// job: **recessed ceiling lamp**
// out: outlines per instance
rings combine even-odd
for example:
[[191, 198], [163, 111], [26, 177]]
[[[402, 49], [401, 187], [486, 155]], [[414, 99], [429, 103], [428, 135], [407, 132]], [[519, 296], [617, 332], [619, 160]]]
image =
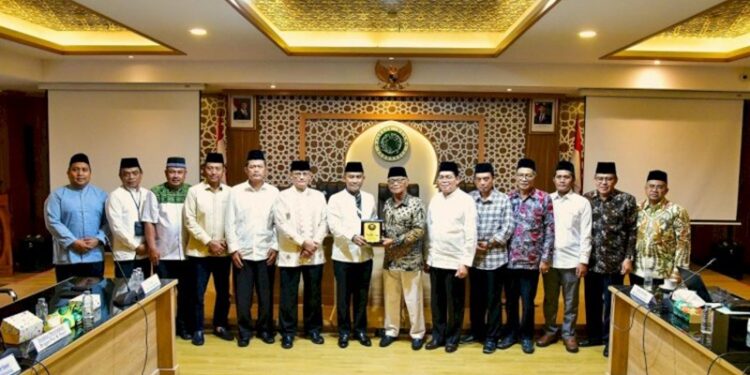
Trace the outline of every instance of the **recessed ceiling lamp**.
[[276, 85], [275, 84], [271, 84], [269, 87], [272, 89], [276, 89]]
[[585, 31], [580, 31], [578, 34], [579, 37], [583, 39], [588, 39], [596, 37], [597, 33], [596, 31], [590, 30], [583, 30]]
[[129, 54], [128, 59], [134, 59], [134, 56], [132, 55], [130, 55]]
[[193, 28], [188, 31], [193, 35], [198, 36], [203, 36], [207, 34], [207, 32], [205, 29], [201, 28]]
[[507, 92], [511, 92], [514, 90], [511, 88], [507, 88], [506, 90]]
[[661, 61], [659, 60], [654, 60], [654, 65], [661, 65]]

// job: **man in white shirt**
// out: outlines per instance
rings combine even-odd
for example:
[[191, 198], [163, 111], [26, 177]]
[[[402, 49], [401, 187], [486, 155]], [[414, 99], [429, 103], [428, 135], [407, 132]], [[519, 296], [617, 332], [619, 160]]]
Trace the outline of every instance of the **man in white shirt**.
[[336, 285], [336, 303], [339, 337], [338, 346], [346, 349], [352, 329], [352, 320], [350, 316], [350, 305], [353, 305], [352, 314], [354, 323], [353, 328], [354, 338], [364, 346], [371, 346], [371, 341], [366, 334], [367, 326], [367, 305], [373, 262], [373, 250], [361, 234], [362, 220], [372, 220], [377, 218], [374, 197], [370, 194], [360, 190], [365, 178], [362, 164], [358, 162], [347, 162], [344, 172], [345, 189], [331, 196], [328, 203], [327, 212], [328, 225], [333, 237], [332, 255]]
[[220, 338], [231, 342], [234, 338], [228, 327], [228, 316], [230, 304], [229, 287], [229, 278], [231, 263], [225, 239], [225, 228], [224, 221], [229, 195], [229, 187], [221, 182], [225, 171], [223, 154], [209, 152], [202, 167], [204, 181], [190, 188], [184, 204], [184, 220], [189, 236], [186, 252], [194, 278], [194, 322], [192, 342], [196, 347], [204, 344], [203, 324], [204, 320], [204, 297], [209, 278], [213, 276], [216, 295], [213, 316], [213, 334]]
[[189, 341], [192, 337], [191, 329], [193, 324], [187, 322], [192, 315], [193, 304], [189, 297], [193, 294], [191, 287], [192, 283], [184, 251], [187, 235], [182, 220], [184, 203], [190, 185], [184, 182], [187, 174], [186, 162], [184, 157], [168, 157], [166, 164], [165, 172], [166, 182], [155, 186], [151, 190], [155, 195], [158, 202], [158, 221], [155, 226], [155, 231], [147, 231], [147, 242], [149, 249], [149, 256], [157, 274], [163, 279], [178, 279], [177, 298], [176, 329], [178, 336]]
[[575, 176], [574, 166], [569, 161], [559, 161], [553, 180], [557, 191], [550, 195], [554, 209], [555, 233], [555, 249], [552, 267], [548, 272], [543, 274], [544, 296], [543, 310], [545, 318], [544, 335], [536, 341], [539, 347], [545, 347], [557, 341], [561, 328], [556, 324], [560, 289], [562, 289], [564, 304], [564, 314], [561, 334], [567, 351], [573, 353], [578, 352], [578, 344], [575, 334], [576, 322], [578, 314], [579, 282], [586, 275], [591, 248], [591, 234], [592, 216], [591, 205], [587, 199], [573, 191]]
[[459, 178], [458, 166], [455, 162], [440, 162], [437, 179], [440, 193], [433, 198], [428, 208], [427, 220], [428, 232], [428, 263], [431, 283], [431, 304], [433, 325], [432, 338], [424, 348], [432, 350], [445, 345], [445, 352], [451, 353], [457, 350], [459, 342], [464, 313], [465, 291], [465, 279], [474, 259], [477, 242], [477, 213], [474, 201], [469, 195], [458, 188]]
[[307, 335], [314, 344], [323, 344], [325, 339], [321, 336], [322, 318], [321, 286], [323, 269], [325, 261], [322, 244], [327, 232], [325, 196], [319, 191], [308, 187], [313, 175], [308, 161], [292, 161], [290, 179], [293, 185], [280, 193], [273, 208], [279, 248], [279, 252], [277, 264], [280, 269], [280, 283], [281, 291], [279, 311], [279, 322], [283, 348], [288, 349], [292, 348], [297, 326], [298, 289], [301, 275], [304, 283], [303, 310], [304, 329]]
[[148, 249], [145, 239], [146, 232], [154, 230], [154, 224], [158, 222], [157, 209], [158, 204], [156, 197], [151, 191], [140, 187], [143, 174], [137, 158], [122, 158], [120, 164], [119, 175], [122, 185], [110, 193], [106, 205], [106, 213], [111, 233], [113, 237], [112, 250], [115, 262], [115, 277], [122, 278], [129, 278], [135, 268], [141, 268], [145, 277], [151, 276], [151, 265], [148, 255]]
[[261, 150], [250, 150], [247, 155], [245, 170], [248, 180], [232, 187], [230, 193], [225, 225], [228, 248], [232, 256], [238, 326], [238, 347], [249, 346], [251, 331], [251, 312], [253, 292], [257, 295], [257, 318], [255, 326], [256, 334], [264, 342], [271, 345], [274, 341], [274, 333], [272, 307], [275, 266], [278, 250], [276, 235], [273, 223], [273, 205], [279, 193], [277, 188], [265, 182], [267, 172], [264, 154]]

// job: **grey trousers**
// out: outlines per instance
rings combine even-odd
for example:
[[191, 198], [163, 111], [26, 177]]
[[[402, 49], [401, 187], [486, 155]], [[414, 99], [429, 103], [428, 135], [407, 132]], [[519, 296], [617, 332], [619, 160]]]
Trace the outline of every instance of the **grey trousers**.
[[551, 268], [549, 272], [543, 275], [544, 297], [543, 309], [545, 320], [545, 324], [544, 329], [546, 334], [556, 334], [561, 330], [557, 323], [557, 317], [560, 289], [562, 290], [564, 305], [562, 331], [562, 337], [566, 338], [575, 336], [575, 330], [578, 313], [579, 295], [579, 278], [576, 277], [576, 268], [566, 269]]

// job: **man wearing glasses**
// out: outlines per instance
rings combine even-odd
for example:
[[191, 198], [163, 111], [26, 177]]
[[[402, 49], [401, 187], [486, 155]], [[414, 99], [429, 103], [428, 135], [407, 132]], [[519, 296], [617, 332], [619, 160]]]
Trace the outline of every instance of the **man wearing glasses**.
[[[520, 337], [523, 353], [530, 354], [534, 352], [534, 304], [540, 273], [544, 274], [548, 272], [552, 264], [555, 238], [553, 202], [547, 193], [535, 188], [536, 166], [533, 160], [526, 158], [518, 160], [516, 178], [517, 189], [509, 194], [514, 222], [514, 227], [508, 248], [509, 252], [507, 297], [508, 335], [497, 345], [501, 349], [512, 347]], [[519, 297], [523, 303], [523, 313], [519, 323]]]
[[327, 212], [325, 198], [321, 192], [308, 187], [312, 179], [311, 169], [308, 161], [298, 160], [292, 162], [290, 178], [293, 186], [280, 192], [273, 209], [279, 248], [278, 262], [281, 292], [279, 310], [279, 321], [282, 348], [288, 349], [292, 348], [297, 329], [298, 291], [301, 277], [304, 283], [303, 310], [304, 330], [311, 342], [318, 345], [325, 343], [321, 335], [322, 319], [321, 284], [325, 259], [322, 244], [328, 230], [326, 219]]
[[438, 173], [438, 183], [439, 193], [431, 201], [428, 209], [427, 220], [429, 233], [428, 238], [428, 262], [431, 284], [431, 306], [433, 325], [432, 338], [425, 348], [431, 350], [444, 346], [447, 353], [455, 352], [458, 348], [464, 312], [465, 292], [465, 279], [468, 274], [468, 268], [473, 265], [477, 242], [477, 215], [474, 201], [469, 195], [458, 188], [459, 179], [458, 165], [454, 162], [440, 162]]
[[407, 194], [407, 187], [409, 183], [406, 171], [403, 167], [390, 167], [388, 174], [388, 188], [392, 195], [386, 202], [383, 208], [385, 236], [383, 243], [385, 249], [383, 278], [385, 306], [385, 315], [384, 319], [385, 333], [380, 342], [380, 347], [386, 347], [393, 343], [398, 336], [400, 328], [402, 295], [408, 311], [410, 322], [410, 333], [413, 351], [422, 349], [425, 331], [423, 300], [422, 270], [424, 266], [423, 257], [423, 239], [425, 232], [425, 209], [421, 199]]
[[592, 250], [589, 262], [589, 271], [585, 278], [584, 288], [585, 292], [587, 329], [588, 337], [580, 342], [581, 347], [605, 345], [603, 355], [608, 357], [608, 342], [610, 322], [611, 298], [608, 285], [623, 285], [624, 276], [632, 271], [637, 235], [637, 209], [635, 197], [614, 188], [618, 180], [615, 162], [598, 162], [594, 177], [596, 189], [583, 195], [590, 201], [592, 208]]

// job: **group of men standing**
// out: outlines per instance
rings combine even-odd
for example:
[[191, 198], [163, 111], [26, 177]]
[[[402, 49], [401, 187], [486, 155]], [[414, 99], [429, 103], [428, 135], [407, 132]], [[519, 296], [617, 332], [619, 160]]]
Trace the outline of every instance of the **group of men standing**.
[[[436, 183], [439, 191], [426, 208], [420, 198], [407, 194], [408, 176], [404, 167], [390, 167], [387, 182], [391, 195], [383, 207], [384, 247], [383, 281], [385, 306], [384, 329], [379, 345], [386, 348], [396, 340], [400, 331], [402, 300], [408, 311], [412, 349], [456, 351], [460, 343], [481, 342], [485, 354], [520, 343], [525, 353], [534, 353], [534, 301], [541, 272], [544, 289], [544, 333], [535, 343], [542, 348], [562, 339], [568, 352], [577, 352], [579, 346], [606, 345], [609, 329], [610, 297], [606, 286], [623, 284], [625, 275], [634, 270], [630, 281], [639, 283], [650, 272], [658, 283], [678, 275], [677, 266], [688, 266], [690, 226], [686, 210], [667, 200], [667, 173], [652, 170], [647, 177], [645, 201], [638, 206], [633, 196], [615, 189], [617, 175], [614, 163], [599, 163], [595, 175], [596, 190], [582, 196], [574, 192], [575, 170], [570, 162], [560, 161], [553, 177], [556, 191], [549, 195], [535, 187], [536, 167], [532, 159], [520, 159], [516, 169], [516, 188], [506, 195], [494, 188], [495, 171], [490, 163], [476, 164], [473, 175], [476, 190], [467, 194], [458, 187], [461, 180], [456, 162], [440, 162]], [[276, 266], [280, 275], [279, 330], [282, 348], [292, 348], [297, 334], [299, 285], [303, 282], [303, 333], [315, 344], [323, 344], [321, 286], [324, 260], [323, 239], [331, 233], [339, 348], [346, 348], [352, 339], [367, 347], [372, 344], [367, 332], [367, 307], [373, 264], [373, 244], [367, 243], [361, 232], [362, 221], [378, 219], [375, 197], [361, 189], [366, 176], [361, 162], [347, 162], [343, 177], [346, 188], [326, 199], [321, 192], [309, 187], [313, 177], [309, 162], [300, 160], [290, 163], [290, 188], [281, 191], [266, 182], [267, 168], [263, 151], [253, 150], [247, 154], [246, 181], [231, 187], [221, 183], [226, 169], [222, 154], [209, 153], [201, 166], [203, 181], [193, 187], [185, 183], [187, 171], [184, 157], [167, 158], [164, 183], [150, 189], [141, 188], [142, 170], [136, 158], [122, 158], [119, 175], [122, 185], [109, 194], [90, 184], [91, 166], [85, 154], [73, 155], [67, 172], [70, 183], [52, 192], [45, 205], [47, 226], [54, 239], [57, 280], [73, 276], [103, 277], [105, 244], [114, 252], [116, 277], [128, 277], [136, 267], [150, 276], [152, 265], [161, 278], [179, 279], [176, 324], [178, 335], [196, 345], [204, 345], [204, 298], [209, 278], [213, 277], [216, 298], [213, 313], [213, 334], [228, 341], [236, 339], [229, 328], [230, 274], [234, 278], [239, 346], [248, 346], [253, 332], [265, 343], [274, 343], [273, 290]], [[575, 334], [580, 280], [584, 278], [588, 337], [579, 343]], [[432, 337], [426, 344], [422, 278], [427, 271], [431, 282]], [[467, 276], [470, 280], [470, 333], [461, 337]], [[558, 298], [563, 291], [564, 313], [562, 328], [557, 325]], [[250, 312], [255, 295], [258, 314], [253, 327]], [[507, 321], [502, 325], [502, 296], [504, 292]]]

